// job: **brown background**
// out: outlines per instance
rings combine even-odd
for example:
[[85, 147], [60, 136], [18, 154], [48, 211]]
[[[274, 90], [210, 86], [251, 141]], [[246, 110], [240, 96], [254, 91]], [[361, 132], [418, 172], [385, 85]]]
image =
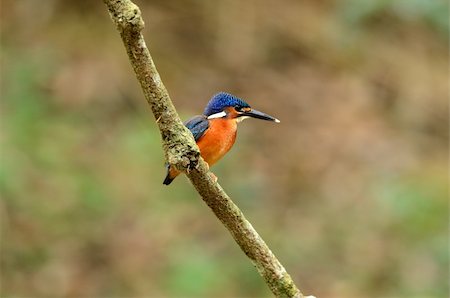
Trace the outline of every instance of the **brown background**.
[[[146, 23], [144, 35], [166, 86], [183, 120], [201, 112], [212, 94], [223, 89], [247, 100], [252, 106], [280, 118], [280, 125], [250, 119], [240, 125], [237, 143], [231, 152], [213, 169], [222, 184], [270, 246], [305, 293], [325, 297], [447, 297], [448, 244], [447, 240], [448, 66], [448, 9], [446, 1], [307, 0], [179, 1], [139, 1]], [[183, 176], [168, 187], [161, 185], [165, 174], [159, 134], [128, 62], [122, 44], [101, 1], [3, 1], [2, 14], [1, 144], [0, 201], [2, 236], [1, 265], [2, 297], [271, 297], [267, 287], [224, 228], [209, 211]]]

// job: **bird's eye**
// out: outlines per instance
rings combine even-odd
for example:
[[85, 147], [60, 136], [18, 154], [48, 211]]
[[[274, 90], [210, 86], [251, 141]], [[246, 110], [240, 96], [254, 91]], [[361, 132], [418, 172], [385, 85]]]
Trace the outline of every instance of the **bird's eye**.
[[247, 112], [251, 111], [251, 108], [249, 107], [236, 106], [234, 107], [236, 111], [240, 113]]

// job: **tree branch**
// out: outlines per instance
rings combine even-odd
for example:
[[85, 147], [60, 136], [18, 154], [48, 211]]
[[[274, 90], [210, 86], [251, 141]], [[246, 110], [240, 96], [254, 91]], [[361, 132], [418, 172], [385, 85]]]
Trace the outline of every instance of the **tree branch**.
[[166, 89], [161, 80], [141, 33], [144, 25], [140, 10], [135, 4], [128, 0], [103, 0], [107, 6], [112, 20], [116, 25], [121, 37], [133, 68], [158, 125], [162, 138], [164, 152], [167, 161], [178, 169], [186, 174], [204, 201], [230, 232], [234, 239], [244, 252], [251, 260], [276, 297], [304, 297], [295, 285], [290, 276], [240, 210], [232, 201], [217, 182], [213, 181], [209, 174], [209, 168], [200, 156], [199, 150], [190, 131], [184, 126], [174, 107]]

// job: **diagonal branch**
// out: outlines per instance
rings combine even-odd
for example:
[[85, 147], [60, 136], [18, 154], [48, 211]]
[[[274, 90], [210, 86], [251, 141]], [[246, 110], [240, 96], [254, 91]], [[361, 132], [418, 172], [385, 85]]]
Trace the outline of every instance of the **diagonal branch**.
[[244, 252], [251, 260], [276, 297], [304, 297], [295, 285], [290, 276], [240, 210], [232, 201], [216, 181], [215, 183], [209, 174], [209, 168], [200, 156], [199, 150], [190, 131], [183, 125], [162, 82], [140, 31], [145, 27], [139, 8], [129, 0], [103, 0], [107, 6], [111, 17], [120, 34], [133, 68], [161, 132], [163, 147], [166, 159], [169, 163], [186, 174], [204, 201], [230, 232], [234, 239]]

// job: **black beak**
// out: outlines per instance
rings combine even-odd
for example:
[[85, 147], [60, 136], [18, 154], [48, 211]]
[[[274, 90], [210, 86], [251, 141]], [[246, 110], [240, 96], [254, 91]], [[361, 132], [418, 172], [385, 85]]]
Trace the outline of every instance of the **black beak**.
[[272, 121], [278, 123], [281, 121], [271, 116], [257, 110], [253, 109], [252, 110], [245, 112], [241, 112], [240, 115], [264, 120], [268, 121]]

